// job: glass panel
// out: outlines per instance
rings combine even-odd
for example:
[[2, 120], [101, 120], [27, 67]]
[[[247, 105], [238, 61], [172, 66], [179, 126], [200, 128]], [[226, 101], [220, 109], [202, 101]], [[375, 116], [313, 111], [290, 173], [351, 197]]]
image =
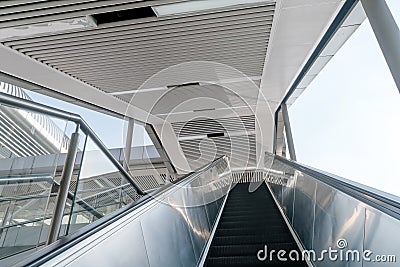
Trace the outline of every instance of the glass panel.
[[115, 211], [128, 204], [133, 202], [140, 197], [136, 192], [135, 188], [123, 176], [114, 165], [94, 142], [91, 137], [87, 137], [79, 175], [77, 182], [71, 183], [70, 190], [74, 197], [72, 213], [65, 213], [64, 224], [70, 223], [69, 227], [65, 225], [60, 235], [72, 233], [78, 229], [99, 219]]
[[[61, 160], [67, 151], [69, 143], [69, 137], [66, 131], [73, 123], [58, 119], [38, 113], [32, 112], [22, 109], [12, 108], [8, 106], [0, 105], [0, 260], [6, 258], [23, 251], [34, 251], [45, 243], [53, 211], [56, 194], [64, 162]], [[3, 90], [14, 90], [18, 87], [8, 87]], [[23, 97], [22, 92], [18, 94]]]
[[[71, 136], [76, 131], [76, 124], [45, 115], [7, 106], [0, 105], [0, 265], [10, 265], [22, 259], [21, 251], [25, 257], [45, 245], [54, 213], [57, 197]], [[85, 225], [107, 215], [139, 198], [133, 186], [124, 178], [113, 164], [97, 146], [93, 140], [80, 131], [80, 140], [71, 182], [59, 235], [63, 236], [73, 232]], [[20, 88], [9, 84], [1, 83], [0, 92], [15, 95], [28, 100], [32, 99]], [[149, 154], [154, 154], [150, 147]]]
[[[398, 152], [400, 148], [400, 95], [372, 29], [367, 18], [363, 23], [335, 55], [292, 106], [289, 111], [291, 120], [298, 161], [341, 176], [395, 195], [400, 196], [400, 174], [392, 169], [398, 165]], [[393, 7], [398, 6], [398, 1], [392, 1]]]

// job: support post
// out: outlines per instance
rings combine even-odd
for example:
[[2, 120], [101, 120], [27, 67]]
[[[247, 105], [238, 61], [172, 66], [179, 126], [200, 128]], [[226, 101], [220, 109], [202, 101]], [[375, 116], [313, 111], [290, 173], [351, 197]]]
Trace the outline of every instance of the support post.
[[[173, 180], [175, 180], [177, 174], [172, 165], [171, 161], [168, 156], [168, 155], [163, 146], [159, 138], [158, 137], [156, 132], [152, 126], [146, 123], [145, 128], [145, 129], [149, 135], [149, 136], [151, 140], [155, 146], [159, 155], [163, 161], [164, 164], [168, 171], [169, 175], [172, 179]], [[169, 180], [165, 182], [169, 182]]]
[[297, 160], [294, 146], [290, 123], [288, 112], [286, 104], [282, 104], [281, 106], [283, 119], [284, 123], [285, 133], [286, 135], [287, 143], [289, 150], [290, 158], [295, 161]]
[[129, 117], [128, 124], [126, 138], [125, 146], [124, 151], [124, 157], [123, 166], [126, 171], [130, 170], [129, 169], [129, 163], [131, 151], [132, 143], [133, 132], [134, 126], [134, 119], [130, 118]]
[[67, 198], [69, 190], [70, 183], [73, 173], [74, 166], [78, 149], [79, 141], [79, 124], [77, 124], [75, 132], [71, 136], [70, 142], [67, 153], [61, 177], [61, 180], [56, 201], [55, 208], [52, 218], [49, 231], [48, 237], [46, 243], [48, 245], [56, 241], [57, 240], [62, 223], [63, 216]]
[[376, 38], [379, 44], [390, 70], [399, 91], [400, 93], [400, 51], [399, 47], [400, 41], [400, 33], [399, 28], [385, 0], [361, 0], [362, 5], [374, 32]]
[[166, 172], [165, 183], [166, 184], [170, 183], [169, 176], [170, 178], [170, 173], [168, 168], [166, 168]]

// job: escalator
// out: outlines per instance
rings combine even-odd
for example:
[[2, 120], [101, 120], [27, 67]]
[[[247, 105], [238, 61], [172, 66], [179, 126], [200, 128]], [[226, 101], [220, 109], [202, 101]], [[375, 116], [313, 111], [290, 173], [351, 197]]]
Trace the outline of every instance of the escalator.
[[[262, 169], [258, 188], [252, 193], [249, 189], [250, 181], [242, 179], [243, 175], [233, 175], [228, 158], [222, 157], [183, 177], [178, 181], [152, 192], [116, 211], [95, 221], [43, 248], [19, 262], [14, 266], [95, 266], [99, 267], [118, 266], [207, 266], [308, 266], [309, 262], [316, 267], [333, 266], [330, 258], [293, 259], [287, 254], [300, 255], [308, 250], [313, 250], [318, 257], [323, 250], [338, 249], [337, 240], [344, 240], [351, 251], [367, 249], [377, 254], [389, 254], [399, 256], [398, 246], [394, 246], [400, 239], [399, 229], [400, 209], [399, 199], [377, 191], [372, 191], [338, 177], [334, 177], [276, 156], [270, 155], [275, 158], [268, 172]], [[336, 261], [336, 266], [348, 266], [349, 261]], [[365, 266], [370, 266], [367, 260], [361, 259]], [[277, 256], [279, 251], [285, 251], [286, 255]], [[398, 266], [394, 263], [386, 266]], [[347, 247], [342, 247], [344, 253]]]
[[272, 259], [260, 260], [257, 257], [259, 250], [263, 250], [266, 244], [269, 251], [276, 251], [283, 250], [288, 252], [294, 250], [300, 252], [280, 212], [264, 183], [255, 192], [249, 193], [249, 183], [239, 183], [230, 192], [223, 211], [210, 247], [205, 264], [206, 267], [231, 266], [307, 266], [306, 262], [279, 261], [275, 255]]

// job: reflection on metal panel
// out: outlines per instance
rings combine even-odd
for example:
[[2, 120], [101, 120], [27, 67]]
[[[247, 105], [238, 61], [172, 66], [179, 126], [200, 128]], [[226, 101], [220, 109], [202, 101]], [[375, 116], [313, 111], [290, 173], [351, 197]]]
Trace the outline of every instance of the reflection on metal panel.
[[[71, 262], [70, 265], [75, 266], [97, 266], [101, 267], [112, 266], [150, 266], [148, 260], [141, 226], [139, 220], [125, 226], [123, 231], [116, 232], [114, 236], [115, 240], [118, 240], [118, 246], [115, 245], [113, 239], [108, 238], [103, 241], [101, 246], [98, 247], [97, 250], [91, 250]], [[128, 253], [122, 252], [121, 248], [131, 248]], [[109, 249], [111, 245], [116, 247], [113, 249]], [[125, 237], [129, 236], [129, 238]]]
[[364, 249], [372, 251], [374, 253], [370, 256], [373, 258], [378, 255], [384, 255], [387, 257], [395, 255], [397, 262], [386, 262], [388, 263], [380, 262], [378, 263], [373, 261], [368, 262], [364, 262], [363, 267], [377, 266], [379, 264], [379, 266], [398, 266], [400, 259], [399, 245], [400, 239], [400, 230], [399, 221], [373, 208], [368, 207], [366, 210], [365, 237], [364, 244]]
[[299, 176], [297, 180], [295, 192], [294, 212], [293, 217], [293, 224], [294, 228], [298, 234], [305, 248], [310, 249], [312, 248], [313, 228], [314, 213], [315, 203], [315, 195], [316, 185], [315, 181], [309, 179], [303, 176]]
[[190, 236], [192, 240], [193, 248], [195, 255], [195, 262], [197, 263], [200, 259], [203, 250], [210, 236], [211, 231], [205, 207], [201, 206], [202, 207], [192, 207], [186, 208], [186, 215], [187, 221], [191, 227], [189, 227]]
[[285, 211], [286, 211], [288, 219], [292, 222], [293, 218], [294, 210], [294, 201], [295, 192], [293, 187], [282, 187], [282, 200], [281, 204]]
[[185, 212], [184, 208], [179, 208], [182, 210], [177, 210], [168, 205], [161, 204], [154, 208], [141, 220], [142, 224], [144, 237], [146, 245], [146, 249], [149, 257], [150, 266], [196, 266], [195, 258], [188, 227], [183, 217]]
[[[330, 176], [331, 178], [338, 181], [337, 187], [325, 183], [323, 179], [311, 176], [314, 172], [308, 172], [302, 165], [295, 168], [296, 164], [287, 164], [281, 158], [276, 157], [268, 173], [272, 176], [278, 176], [272, 179], [270, 178], [266, 180], [296, 234], [305, 249], [314, 251], [316, 256], [313, 261], [314, 266], [377, 266], [376, 256], [384, 256], [386, 263], [378, 262], [384, 266], [397, 266], [394, 260], [400, 260], [400, 223], [397, 216], [371, 206], [368, 201], [362, 201], [339, 186], [345, 180]], [[323, 250], [328, 251], [336, 249], [338, 258], [333, 260], [326, 254], [325, 257], [321, 257]], [[295, 177], [294, 182], [288, 183], [283, 183], [279, 176]], [[363, 253], [368, 250], [372, 251], [369, 259], [363, 258]], [[266, 159], [272, 157], [271, 155], [266, 155]], [[342, 247], [338, 244], [346, 244]], [[279, 173], [284, 175], [277, 175]]]
[[[87, 266], [92, 265], [105, 266], [196, 266], [199, 262], [210, 235], [211, 229], [215, 226], [216, 218], [221, 207], [221, 203], [230, 188], [232, 181], [229, 164], [226, 157], [218, 160], [212, 165], [193, 174], [178, 184], [159, 194], [153, 195], [154, 199], [145, 203], [115, 222], [94, 234], [47, 262], [48, 266]], [[127, 254], [125, 249], [121, 256], [121, 247], [130, 249]]]
[[[315, 210], [315, 220], [314, 229], [313, 248], [317, 253], [321, 253], [322, 250], [331, 246], [333, 249], [337, 249], [337, 241], [344, 238], [347, 242], [347, 246], [346, 249], [361, 251], [363, 250], [363, 241], [365, 214], [365, 209], [360, 201], [358, 201], [322, 183], [317, 182], [317, 190]], [[325, 261], [318, 262], [316, 266], [343, 266], [343, 262], [335, 262], [325, 259]], [[346, 266], [362, 266], [361, 262], [348, 262]]]

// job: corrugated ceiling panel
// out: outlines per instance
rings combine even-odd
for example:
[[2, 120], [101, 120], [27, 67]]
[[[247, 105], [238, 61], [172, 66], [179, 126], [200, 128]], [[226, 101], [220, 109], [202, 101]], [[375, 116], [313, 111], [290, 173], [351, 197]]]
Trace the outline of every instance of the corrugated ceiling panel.
[[[261, 76], [274, 13], [274, 3], [261, 4], [229, 8], [176, 16], [157, 18], [149, 18], [101, 25], [94, 29], [55, 34], [50, 34], [7, 41], [4, 44], [50, 66], [66, 73], [84, 82], [107, 92], [117, 92], [137, 89], [149, 77], [167, 67], [189, 61], [213, 61], [231, 66], [250, 76]], [[1, 4], [9, 7], [1, 9], [4, 19], [0, 24], [2, 28], [9, 18], [11, 22], [30, 20], [39, 21], [47, 18], [51, 19], [58, 14], [65, 16], [79, 12], [86, 15], [98, 13], [104, 9], [117, 10], [139, 5], [139, 1], [88, 1], [67, 1], [12, 1], [16, 6]], [[160, 1], [143, 1], [148, 5], [160, 4]]]
[[171, 124], [175, 132], [178, 137], [191, 136], [206, 134], [222, 132], [248, 131], [255, 131], [255, 118], [253, 114], [249, 116], [242, 116], [239, 118], [221, 118], [217, 120], [211, 119], [196, 120], [187, 122], [177, 122]]
[[[195, 120], [187, 122], [178, 122], [171, 124], [174, 130], [184, 154], [186, 157], [191, 168], [196, 169], [221, 156], [226, 155], [231, 159], [231, 167], [238, 167], [242, 168], [248, 166], [255, 166], [256, 160], [256, 149], [255, 122], [254, 114], [249, 116], [245, 116], [228, 118], [212, 119]], [[213, 134], [211, 133], [225, 133], [225, 136], [209, 137], [198, 137], [201, 135]]]

